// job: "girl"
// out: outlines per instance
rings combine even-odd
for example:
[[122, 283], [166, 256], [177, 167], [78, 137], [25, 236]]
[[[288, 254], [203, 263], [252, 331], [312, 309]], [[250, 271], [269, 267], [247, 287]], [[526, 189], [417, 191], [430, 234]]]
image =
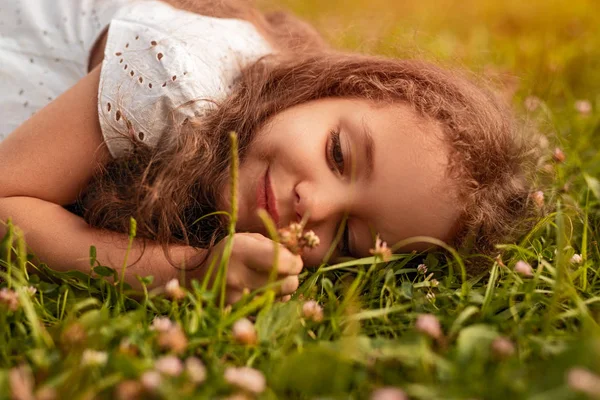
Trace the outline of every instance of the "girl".
[[[151, 1], [115, 0], [104, 2], [62, 0], [52, 10], [26, 6], [34, 0], [20, 0], [15, 7], [4, 0], [2, 8], [18, 7], [30, 41], [20, 41], [12, 27], [2, 32], [15, 42], [7, 59], [21, 59], [21, 64], [1, 64], [0, 74], [22, 74], [2, 84], [6, 106], [1, 108], [5, 139], [0, 144], [0, 219], [10, 218], [22, 229], [36, 259], [60, 269], [89, 270], [88, 249], [94, 243], [100, 262], [118, 269], [125, 255], [130, 215], [138, 221], [137, 238], [125, 280], [135, 286], [137, 275], [153, 275], [157, 286], [177, 276], [180, 265], [187, 269], [186, 278], [202, 278], [207, 263], [223, 252], [226, 217], [199, 218], [214, 211], [230, 209], [229, 182], [229, 132], [236, 131], [239, 139], [239, 216], [227, 280], [227, 301], [236, 301], [245, 288], [254, 289], [265, 284], [277, 253], [282, 297], [296, 290], [301, 269], [338, 256], [367, 257], [376, 235], [391, 244], [413, 236], [430, 236], [476, 252], [489, 252], [497, 242], [512, 239], [531, 210], [524, 160], [530, 147], [519, 135], [511, 112], [495, 96], [458, 74], [418, 60], [400, 60], [331, 51], [308, 25], [287, 14], [262, 15], [242, 1]], [[58, 30], [78, 29], [83, 41], [75, 55], [60, 51], [69, 60], [52, 65], [48, 43], [36, 46], [32, 32], [40, 29], [43, 14], [56, 20], [63, 11], [89, 24], [58, 24]], [[265, 208], [279, 228], [301, 220], [319, 236], [321, 245], [298, 256], [272, 242], [256, 213], [257, 208]], [[24, 115], [14, 98], [26, 94], [16, 87], [27, 83], [32, 90], [39, 78], [42, 87], [62, 83], [65, 92], [44, 106], [38, 95], [35, 105], [41, 109], [19, 126]], [[40, 70], [23, 61], [28, 45], [42, 53]], [[400, 250], [426, 250], [428, 243], [415, 243]], [[68, 78], [78, 74], [83, 76], [69, 88]], [[41, 80], [46, 67], [55, 80]], [[77, 74], [64, 65], [77, 65]], [[45, 32], [34, 38], [44, 41]]]

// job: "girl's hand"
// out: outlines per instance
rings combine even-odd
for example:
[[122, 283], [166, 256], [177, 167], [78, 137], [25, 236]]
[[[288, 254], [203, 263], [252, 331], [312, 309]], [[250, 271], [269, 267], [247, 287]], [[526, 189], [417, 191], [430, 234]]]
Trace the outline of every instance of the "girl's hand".
[[[298, 275], [302, 271], [303, 263], [300, 255], [295, 255], [285, 247], [258, 233], [235, 233], [232, 250], [227, 271], [226, 284], [226, 302], [230, 304], [240, 300], [245, 289], [252, 291], [269, 284], [269, 278], [275, 265], [277, 269], [275, 280], [279, 282], [276, 289], [279, 296], [286, 298], [298, 289], [299, 283]], [[216, 256], [216, 264], [211, 275], [211, 285], [216, 277], [218, 268], [227, 241], [225, 237], [212, 249], [206, 260], [200, 268], [191, 272], [189, 278], [202, 280]]]

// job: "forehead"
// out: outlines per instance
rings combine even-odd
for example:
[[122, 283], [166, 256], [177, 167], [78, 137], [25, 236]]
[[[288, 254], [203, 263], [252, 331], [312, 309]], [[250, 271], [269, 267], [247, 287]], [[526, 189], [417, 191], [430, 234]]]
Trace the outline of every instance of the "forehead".
[[[350, 118], [354, 118], [356, 123], [368, 126], [371, 132], [374, 146], [373, 169], [370, 179], [356, 183], [360, 189], [357, 194], [356, 213], [367, 227], [357, 230], [358, 253], [368, 254], [368, 248], [372, 247], [372, 233], [378, 233], [390, 246], [403, 239], [414, 236], [431, 236], [444, 240], [448, 239], [459, 213], [452, 184], [447, 178], [449, 146], [443, 139], [443, 132], [438, 123], [418, 115], [409, 105], [400, 103], [385, 105], [369, 103], [368, 107], [363, 106], [356, 109]], [[355, 223], [357, 228], [362, 223]], [[413, 246], [416, 250], [421, 247]]]

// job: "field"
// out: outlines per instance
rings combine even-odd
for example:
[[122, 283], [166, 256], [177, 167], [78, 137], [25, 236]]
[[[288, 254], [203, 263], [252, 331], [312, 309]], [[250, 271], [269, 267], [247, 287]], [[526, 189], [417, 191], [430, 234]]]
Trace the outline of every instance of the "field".
[[[136, 295], [109, 279], [122, 273], [100, 265], [90, 250], [93, 278], [78, 272], [27, 271], [26, 243], [12, 229], [0, 244], [0, 300], [0, 399], [219, 398], [303, 399], [530, 399], [542, 400], [600, 398], [600, 152], [600, 4], [594, 0], [498, 1], [468, 0], [370, 1], [262, 0], [264, 10], [284, 6], [311, 22], [334, 47], [402, 58], [423, 58], [451, 67], [463, 67], [489, 79], [512, 104], [521, 119], [545, 137], [539, 144], [543, 151], [536, 183], [543, 192], [544, 209], [534, 230], [517, 243], [499, 245], [498, 257], [489, 259], [489, 270], [477, 276], [464, 275], [461, 258], [419, 254], [394, 255], [388, 265], [373, 257], [303, 272], [301, 286], [290, 302], [277, 302], [270, 291], [253, 292], [232, 307], [220, 307], [220, 298], [199, 281], [189, 291], [171, 286]], [[11, 257], [8, 247], [12, 246], [18, 257]]]

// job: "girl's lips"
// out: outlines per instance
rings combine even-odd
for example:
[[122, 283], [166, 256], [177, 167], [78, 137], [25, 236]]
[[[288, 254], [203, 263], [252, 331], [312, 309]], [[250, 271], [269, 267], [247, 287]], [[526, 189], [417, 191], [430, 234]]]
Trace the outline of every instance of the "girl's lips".
[[263, 180], [260, 180], [257, 186], [256, 197], [256, 202], [257, 208], [262, 208], [266, 210], [269, 214], [273, 220], [276, 225], [279, 221], [279, 215], [277, 205], [277, 200], [274, 193], [271, 183], [270, 179], [269, 168], [268, 167]]

